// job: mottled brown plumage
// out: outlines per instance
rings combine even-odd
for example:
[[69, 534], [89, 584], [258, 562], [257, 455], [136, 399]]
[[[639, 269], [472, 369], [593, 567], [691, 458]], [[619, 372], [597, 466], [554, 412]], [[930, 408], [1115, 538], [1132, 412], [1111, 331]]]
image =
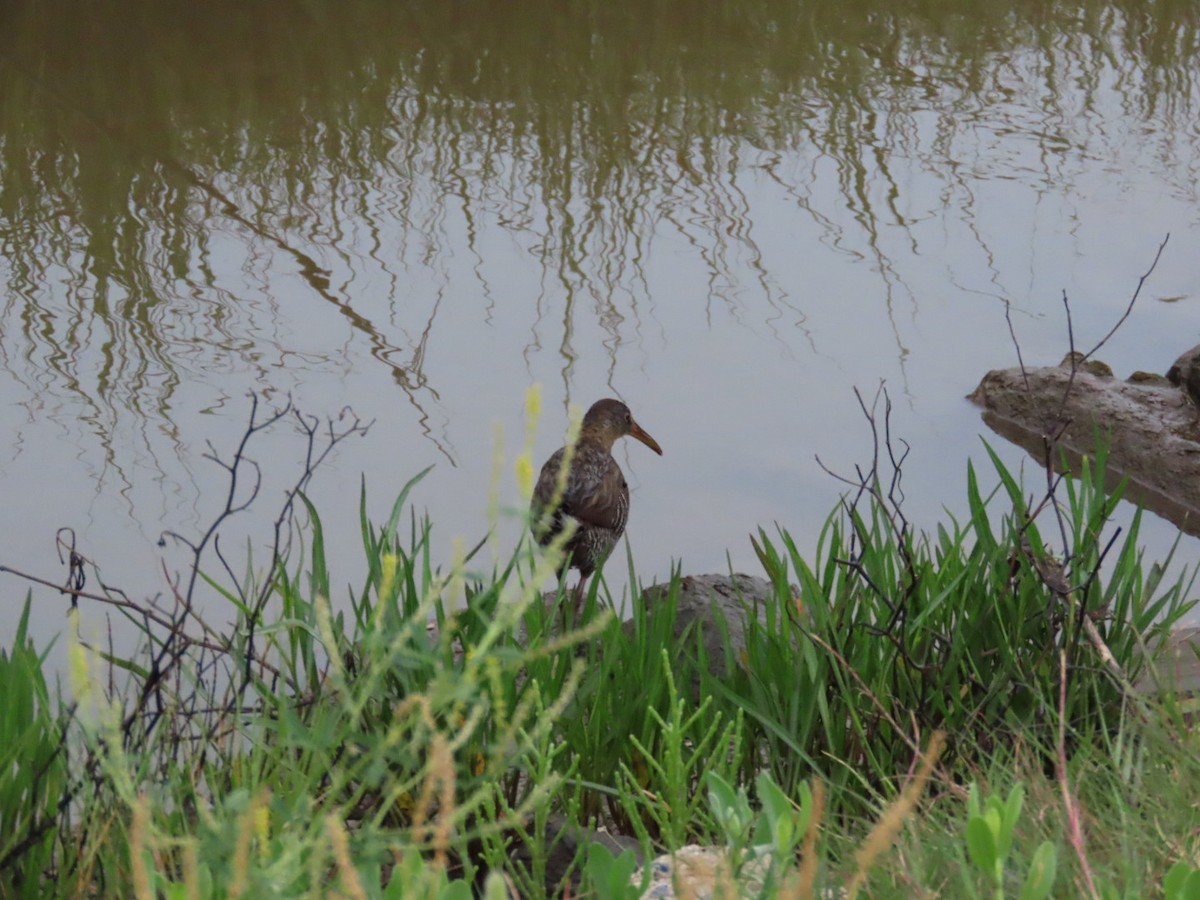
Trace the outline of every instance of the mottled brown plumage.
[[566, 558], [559, 582], [570, 568], [576, 568], [581, 575], [575, 594], [576, 606], [582, 602], [586, 580], [604, 561], [623, 532], [628, 518], [629, 492], [624, 476], [611, 453], [615, 440], [628, 435], [636, 438], [662, 456], [658, 443], [636, 423], [626, 405], [612, 398], [595, 402], [585, 415], [560, 502], [547, 518], [547, 511], [554, 501], [559, 474], [567, 448], [558, 449], [545, 463], [533, 492], [531, 511], [535, 537], [544, 546], [563, 530], [567, 516], [577, 521], [576, 530], [566, 546]]

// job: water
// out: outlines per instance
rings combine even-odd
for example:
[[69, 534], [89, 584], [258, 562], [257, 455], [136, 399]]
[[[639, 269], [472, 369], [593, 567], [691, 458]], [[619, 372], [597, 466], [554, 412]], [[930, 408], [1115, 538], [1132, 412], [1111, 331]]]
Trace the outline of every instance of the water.
[[[1189, 4], [998, 3], [958, 16], [937, 3], [611, 3], [430, 4], [132, 3], [8, 5], [0, 31], [0, 372], [8, 439], [0, 454], [0, 479], [11, 513], [0, 527], [0, 563], [60, 581], [55, 530], [73, 527], [81, 550], [133, 597], [168, 596], [180, 554], [157, 543], [164, 528], [198, 536], [223, 503], [222, 470], [203, 459], [210, 446], [229, 455], [245, 425], [251, 389], [329, 417], [348, 407], [374, 423], [367, 438], [342, 445], [312, 490], [327, 520], [336, 585], [359, 580], [357, 505], [362, 478], [378, 520], [408, 477], [434, 463], [413, 499], [432, 516], [443, 562], [456, 535], [473, 544], [486, 530], [498, 426], [504, 433], [503, 503], [518, 504], [511, 462], [524, 443], [523, 392], [541, 383], [546, 403], [534, 447], [538, 463], [559, 445], [569, 405], [619, 395], [666, 451], [661, 460], [636, 443], [618, 450], [634, 493], [629, 534], [641, 579], [665, 578], [677, 558], [686, 572], [759, 571], [747, 534], [777, 522], [810, 547], [842, 488], [816, 461], [846, 474], [870, 452], [870, 434], [853, 393], [888, 385], [893, 431], [911, 445], [903, 479], [911, 518], [924, 528], [963, 508], [966, 459], [984, 460], [981, 436], [998, 445], [965, 397], [988, 369], [1016, 364], [1006, 303], [1027, 364], [1054, 364], [1066, 350], [1065, 292], [1077, 346], [1089, 347], [1111, 328], [1168, 231], [1172, 239], [1130, 319], [1100, 354], [1122, 378], [1134, 369], [1161, 370], [1198, 339], [1196, 11]], [[255, 509], [237, 522], [259, 553], [303, 444], [286, 428], [255, 445], [269, 478]], [[39, 588], [39, 636], [60, 631], [65, 600]], [[1173, 527], [1147, 522], [1151, 552], [1170, 546]], [[0, 610], [16, 609], [26, 585], [10, 576]], [[1009, 465], [1032, 467], [1015, 447], [997, 446]], [[506, 522], [496, 546], [512, 546], [520, 528]], [[1191, 538], [1180, 555], [1200, 559]]]

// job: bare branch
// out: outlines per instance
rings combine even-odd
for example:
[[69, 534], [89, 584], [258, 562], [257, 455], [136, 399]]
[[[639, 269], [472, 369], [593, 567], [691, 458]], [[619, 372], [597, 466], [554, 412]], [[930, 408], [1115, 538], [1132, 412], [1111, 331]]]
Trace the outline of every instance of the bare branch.
[[1160, 244], [1149, 268], [1142, 274], [1125, 310], [1106, 335], [1089, 351], [1085, 354], [1085, 358], [1090, 358], [1100, 349], [1104, 346], [1129, 317], [1145, 283], [1156, 268], [1164, 250], [1170, 238], [1170, 233], [1167, 233]]
[[1006, 299], [1004, 300], [1005, 314], [1005, 318], [1010, 336], [1016, 351], [1019, 365], [1027, 390], [1029, 387], [1028, 374], [1022, 357], [1020, 345], [1017, 337], [1011, 315], [1011, 303]]

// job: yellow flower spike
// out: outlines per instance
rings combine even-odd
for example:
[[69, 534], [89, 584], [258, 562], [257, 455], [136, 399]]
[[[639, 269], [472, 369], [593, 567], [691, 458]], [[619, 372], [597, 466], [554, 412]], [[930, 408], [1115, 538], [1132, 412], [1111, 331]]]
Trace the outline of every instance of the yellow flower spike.
[[153, 900], [155, 895], [151, 887], [151, 879], [146, 858], [151, 855], [152, 850], [149, 846], [149, 802], [143, 794], [139, 794], [133, 804], [130, 832], [130, 864], [133, 893], [138, 900]]
[[382, 566], [379, 596], [381, 600], [390, 596], [396, 580], [396, 575], [398, 567], [398, 556], [393, 553], [384, 553], [382, 560]]
[[460, 598], [465, 597], [465, 585], [466, 549], [462, 536], [455, 536], [452, 541], [451, 573], [442, 597], [448, 607], [457, 604]]
[[493, 562], [498, 562], [500, 554], [497, 525], [500, 515], [500, 492], [504, 469], [504, 431], [503, 424], [497, 420], [494, 427], [494, 444], [487, 502], [487, 519], [489, 526], [489, 543]]
[[331, 849], [338, 868], [343, 889], [337, 896], [364, 897], [368, 896], [351, 857], [348, 832], [345, 826], [336, 815], [330, 813], [325, 818], [326, 831], [329, 838]]
[[[319, 594], [315, 598], [314, 610], [316, 619], [317, 630], [322, 642], [326, 648], [334, 648], [338, 646], [333, 627], [331, 611], [328, 598]], [[329, 656], [329, 660], [331, 676], [335, 679], [335, 684], [343, 684], [345, 679], [344, 660], [340, 652], [332, 652]]]
[[525, 400], [526, 432], [523, 450], [515, 462], [516, 476], [521, 499], [527, 502], [532, 495], [533, 475], [533, 465], [532, 458], [536, 435], [537, 423], [541, 414], [541, 385], [536, 383], [527, 388]]
[[516, 459], [515, 468], [518, 487], [521, 498], [525, 501], [531, 497], [533, 485], [533, 465], [530, 453], [523, 453]]
[[259, 797], [254, 810], [254, 829], [258, 845], [260, 861], [264, 866], [267, 862], [269, 855], [270, 817], [270, 811], [268, 803], [268, 796], [265, 792]]
[[540, 383], [533, 383], [526, 391], [525, 405], [527, 425], [530, 429], [534, 428], [541, 414], [541, 387]]
[[69, 670], [69, 678], [73, 695], [80, 707], [91, 708], [93, 689], [86, 649], [82, 644], [79, 633], [79, 612], [76, 607], [68, 611], [69, 629], [69, 648], [68, 652]]
[[503, 690], [503, 674], [499, 658], [490, 655], [485, 662], [485, 673], [490, 686], [495, 719], [502, 726], [507, 723], [508, 713]]

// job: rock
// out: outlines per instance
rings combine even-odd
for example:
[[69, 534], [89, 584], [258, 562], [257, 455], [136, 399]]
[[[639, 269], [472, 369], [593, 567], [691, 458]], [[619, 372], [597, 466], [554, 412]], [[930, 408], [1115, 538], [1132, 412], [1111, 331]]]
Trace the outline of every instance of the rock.
[[1065, 355], [1058, 366], [1065, 368], [1073, 368], [1087, 372], [1098, 377], [1111, 378], [1114, 374], [1110, 366], [1101, 360], [1089, 358], [1086, 354], [1079, 351], [1072, 351]]
[[[725, 648], [725, 634], [736, 658], [745, 646], [745, 627], [748, 611], [765, 624], [765, 603], [775, 588], [764, 578], [743, 574], [726, 575], [706, 574], [685, 576], [680, 579], [672, 636], [677, 639], [689, 629], [700, 634], [705, 650], [710, 672], [721, 678], [728, 673]], [[651, 585], [643, 591], [644, 602], [651, 615], [655, 607], [663, 603], [670, 589], [668, 583]], [[561, 631], [561, 617], [554, 615], [548, 621], [548, 632], [537, 639], [544, 640], [557, 636]], [[699, 695], [699, 677], [698, 673], [688, 687], [688, 695], [695, 700]], [[548, 611], [557, 601], [556, 592], [547, 592], [541, 598]], [[636, 626], [632, 619], [627, 619], [621, 625], [627, 635], [632, 635]], [[522, 624], [516, 639], [520, 644], [527, 645], [529, 638]]]
[[[673, 853], [658, 856], [650, 863], [650, 884], [642, 895], [642, 900], [665, 900], [669, 898], [684, 897], [696, 900], [712, 900], [716, 897], [760, 896], [769, 866], [769, 858], [752, 860], [745, 865], [738, 881], [734, 880], [731, 861], [723, 848], [687, 844]], [[644, 874], [639, 869], [631, 878], [631, 884], [640, 885]]]
[[[583, 873], [579, 866], [572, 868], [577, 856], [586, 861], [587, 852], [579, 852], [594, 843], [602, 844], [615, 856], [627, 850], [633, 853], [637, 867], [643, 865], [644, 859], [638, 840], [611, 834], [603, 828], [593, 829], [573, 824], [564, 815], [552, 814], [546, 818], [544, 829], [538, 834], [534, 819], [528, 816], [518, 828], [504, 828], [500, 835], [504, 842], [509, 865], [531, 874], [532, 864], [529, 842], [534, 841], [545, 854], [542, 893], [548, 897], [578, 897]], [[475, 838], [468, 842], [465, 856], [475, 868], [475, 896], [483, 896], [483, 889], [491, 869], [482, 839]], [[509, 887], [508, 896], [516, 900], [521, 896], [511, 880], [507, 879]], [[456, 874], [462, 870], [463, 861], [453, 859], [451, 869]]]
[[1140, 370], [1136, 370], [1131, 374], [1127, 380], [1131, 384], [1151, 384], [1165, 386], [1172, 383], [1166, 376], [1156, 373], [1152, 373]]
[[1167, 380], [1184, 390], [1193, 404], [1200, 404], [1200, 344], [1183, 353], [1167, 372]]
[[1187, 391], [1193, 382], [1200, 389], [1200, 346], [1180, 357], [1166, 380], [1141, 373], [1127, 381], [1118, 380], [1080, 356], [1068, 354], [1060, 365], [1026, 370], [1017, 368], [989, 371], [969, 398], [984, 407], [984, 421], [998, 433], [1028, 450], [1040, 462], [1045, 462], [1046, 441], [1056, 438], [1073, 468], [1081, 455], [1094, 453], [1094, 432], [1097, 428], [1109, 436], [1108, 476], [1110, 489], [1125, 475], [1130, 479], [1125, 496], [1159, 514], [1191, 534], [1200, 534], [1200, 421]]
[[[735, 654], [743, 648], [747, 610], [753, 611], [760, 621], [765, 623], [764, 606], [775, 588], [765, 578], [743, 574], [726, 575], [706, 574], [683, 576], [680, 580], [675, 617], [672, 630], [673, 637], [678, 638], [690, 627], [701, 634], [711, 671], [721, 677], [727, 673], [724, 637], [725, 629]], [[644, 602], [649, 610], [664, 602], [670, 588], [670, 583], [653, 585], [643, 590]], [[542, 639], [558, 636], [561, 630], [561, 618], [555, 615], [549, 622], [549, 632]], [[556, 592], [546, 592], [541, 599], [549, 611], [557, 601]], [[523, 645], [527, 644], [528, 638], [522, 625], [516, 640]], [[633, 620], [625, 620], [622, 626], [627, 634], [631, 634], [635, 626]]]
[[[696, 845], [686, 845], [673, 853], [658, 856], [650, 863], [650, 883], [640, 900], [672, 900], [677, 897], [695, 900], [712, 900], [725, 897], [757, 897], [762, 895], [771, 862], [771, 852], [764, 851], [743, 864], [737, 879], [733, 878], [728, 854], [724, 848]], [[844, 889], [838, 888], [824, 888], [815, 895], [822, 900], [839, 900], [847, 895]], [[644, 874], [639, 870], [631, 877], [631, 883], [640, 886]], [[793, 896], [780, 885], [776, 885], [777, 896]]]
[[[765, 624], [764, 609], [767, 599], [775, 591], [770, 582], [760, 577], [743, 574], [725, 575], [710, 574], [683, 577], [680, 581], [673, 636], [678, 638], [691, 626], [700, 631], [711, 671], [721, 678], [727, 673], [725, 655], [725, 640], [721, 623], [727, 628], [730, 644], [736, 654], [744, 647], [745, 623], [748, 611]], [[645, 602], [650, 609], [667, 595], [670, 585], [653, 585], [644, 592]], [[632, 630], [632, 622], [625, 622], [626, 631]]]
[[[638, 841], [632, 838], [614, 835], [603, 829], [595, 830], [571, 825], [563, 815], [552, 815], [547, 820], [543, 846], [548, 847], [545, 884], [546, 896], [577, 896], [581, 880], [581, 872], [569, 869], [581, 846], [596, 843], [604, 845], [615, 856], [627, 849], [634, 853], [640, 866], [644, 860]], [[528, 848], [521, 843], [512, 854], [515, 861], [529, 865]], [[564, 885], [569, 885], [571, 890], [564, 892]]]
[[[775, 588], [764, 578], [743, 574], [725, 575], [710, 574], [681, 577], [672, 634], [677, 639], [689, 628], [699, 633], [705, 650], [709, 672], [722, 679], [728, 674], [726, 658], [726, 634], [735, 659], [741, 657], [745, 646], [745, 625], [749, 615], [755, 615], [759, 622], [765, 624], [765, 603]], [[656, 603], [661, 603], [671, 586], [667, 585], [652, 585], [643, 592], [647, 609], [653, 610]], [[688, 696], [696, 703], [700, 697], [700, 676], [697, 672], [688, 686]], [[631, 633], [634, 626], [630, 620], [623, 624], [626, 633]]]

